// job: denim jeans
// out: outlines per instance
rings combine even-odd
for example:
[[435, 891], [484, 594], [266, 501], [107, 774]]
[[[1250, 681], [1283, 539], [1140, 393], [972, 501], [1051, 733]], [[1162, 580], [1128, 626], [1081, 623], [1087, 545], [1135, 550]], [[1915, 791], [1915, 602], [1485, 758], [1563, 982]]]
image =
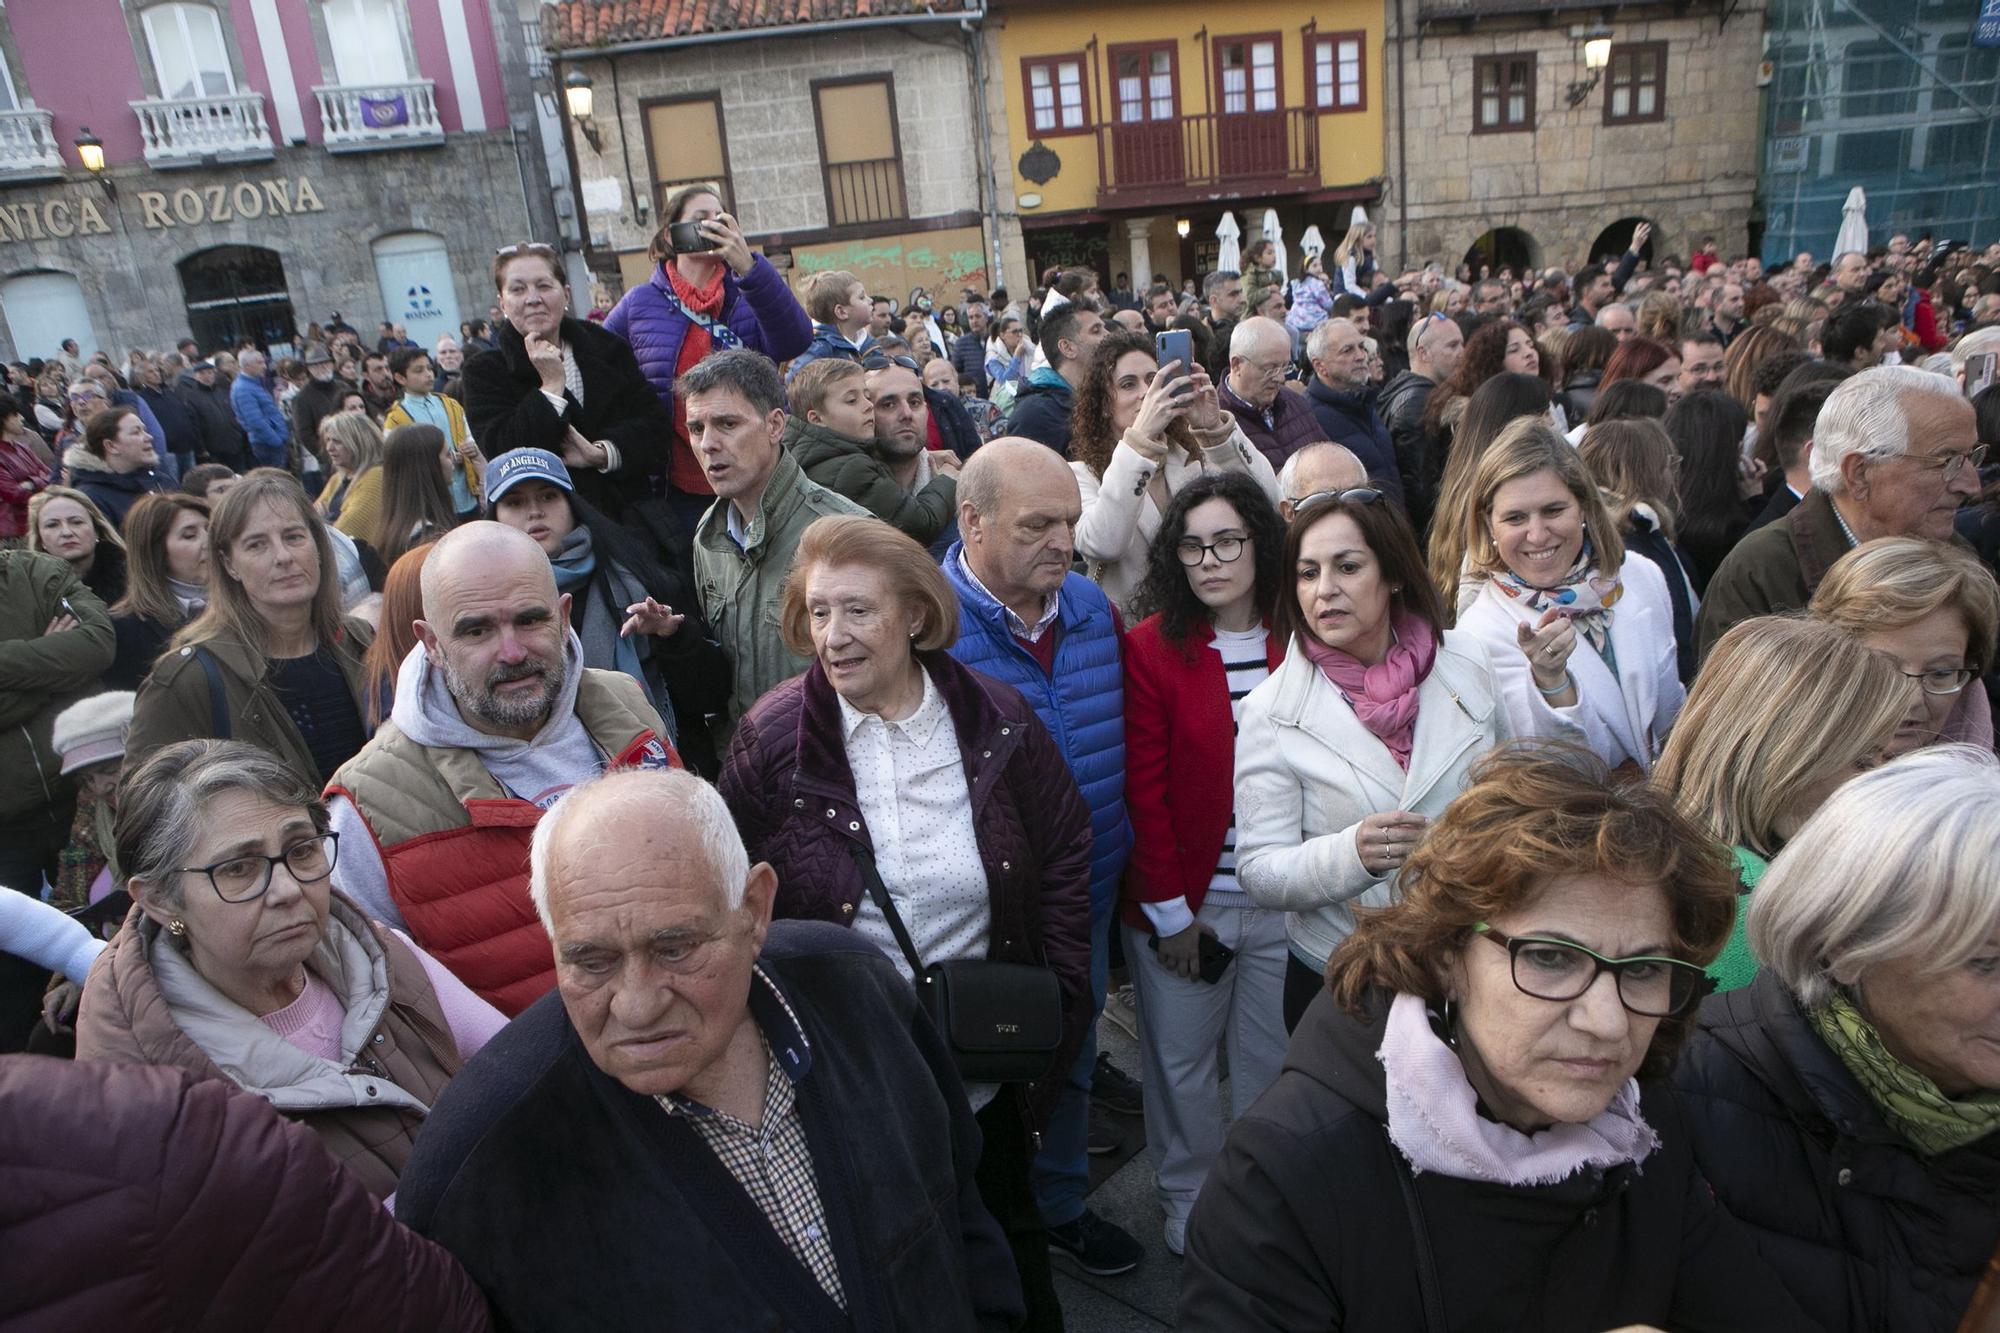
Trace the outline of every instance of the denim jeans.
[[1104, 1003], [1108, 983], [1110, 927], [1114, 908], [1107, 902], [1101, 916], [1094, 916], [1092, 926], [1091, 985], [1091, 1019], [1083, 1042], [1043, 1134], [1043, 1146], [1032, 1162], [1031, 1181], [1043, 1221], [1050, 1227], [1066, 1226], [1080, 1218], [1089, 1186], [1088, 1145], [1090, 1089], [1097, 1056], [1096, 1024]]

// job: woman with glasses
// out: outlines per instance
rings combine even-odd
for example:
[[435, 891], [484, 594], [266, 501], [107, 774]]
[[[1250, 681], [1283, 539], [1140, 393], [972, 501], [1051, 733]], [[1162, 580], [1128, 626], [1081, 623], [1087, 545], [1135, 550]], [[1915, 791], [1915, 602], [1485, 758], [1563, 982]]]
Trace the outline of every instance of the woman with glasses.
[[2000, 1238], [2000, 901], [1992, 869], [2000, 859], [2000, 773], [1990, 752], [1954, 745], [1912, 753], [1855, 778], [1833, 794], [1772, 863], [1748, 911], [1748, 940], [1765, 967], [1752, 985], [1704, 1004], [1698, 1032], [1673, 1078], [1693, 1153], [1724, 1207], [1740, 1222], [1818, 1327], [1831, 1333], [1949, 1333], [1958, 1328]]
[[1864, 542], [1834, 563], [1813, 595], [1807, 613], [1851, 635], [1864, 646], [1884, 652], [1917, 687], [1891, 749], [1894, 754], [1942, 742], [1964, 742], [1991, 751], [1996, 743], [1989, 695], [1979, 680], [1993, 667], [2000, 628], [2000, 591], [1991, 572], [1972, 555], [1955, 546], [1900, 536]]
[[1340, 947], [1269, 1092], [1233, 1126], [1190, 1219], [1177, 1327], [1186, 1330], [1530, 1328], [1584, 1332], [1637, 1324], [1686, 1330], [1796, 1330], [1810, 1327], [1700, 1178], [1673, 1100], [1653, 1090], [1682, 1045], [1707, 982], [1702, 970], [1728, 933], [1734, 880], [1726, 859], [1656, 792], [1594, 772], [1582, 757], [1511, 748], [1484, 760], [1402, 869], [1400, 899], [1365, 917]]
[[1473, 636], [1445, 629], [1438, 592], [1428, 579], [1406, 516], [1377, 490], [1357, 488], [1308, 502], [1295, 512], [1286, 535], [1282, 569], [1288, 582], [1272, 617], [1284, 660], [1243, 702], [1236, 750], [1237, 880], [1257, 906], [1288, 912], [1289, 954], [1283, 997], [1286, 1028], [1293, 1029], [1320, 985], [1328, 958], [1355, 927], [1356, 907], [1379, 908], [1395, 900], [1397, 876], [1431, 822], [1459, 792], [1474, 761], [1509, 734], [1486, 650]]
[[1679, 677], [1671, 598], [1660, 570], [1646, 559], [1626, 559], [1623, 541], [1591, 474], [1570, 445], [1544, 421], [1527, 419], [1508, 425], [1473, 470], [1458, 538], [1466, 554], [1459, 626], [1486, 644], [1511, 733], [1565, 741], [1586, 748], [1609, 767], [1649, 771], [1686, 696]]
[[1081, 494], [1082, 512], [1074, 530], [1075, 549], [1090, 576], [1121, 609], [1146, 575], [1149, 549], [1174, 495], [1198, 476], [1229, 470], [1249, 476], [1275, 506], [1279, 494], [1271, 465], [1220, 406], [1216, 390], [1200, 366], [1189, 371], [1173, 362], [1162, 372], [1151, 336], [1122, 330], [1105, 336], [1091, 353], [1072, 408], [1071, 466]]
[[1154, 539], [1135, 605], [1149, 614], [1125, 638], [1126, 804], [1135, 835], [1122, 903], [1126, 957], [1144, 1019], [1140, 1030], [1148, 1143], [1159, 1150], [1156, 1184], [1169, 1251], [1182, 1253], [1186, 1218], [1224, 1136], [1218, 1051], [1226, 1045], [1232, 1114], [1240, 1118], [1277, 1074], [1286, 1044], [1280, 1016], [1288, 953], [1285, 914], [1253, 904], [1237, 879], [1237, 821], [1233, 783], [1237, 718], [1246, 695], [1281, 663], [1285, 645], [1271, 632], [1271, 614], [1284, 590], [1284, 525], [1263, 492], [1241, 472], [1198, 476], [1175, 496]]
[[378, 1200], [392, 1196], [419, 1127], [452, 1075], [506, 1020], [399, 933], [378, 926], [328, 884], [339, 850], [315, 783], [253, 745], [232, 741], [184, 741], [161, 750], [128, 776], [121, 789], [114, 837], [135, 905], [121, 933], [92, 967], [76, 1028], [79, 1058], [171, 1067], [240, 1085], [316, 1131], [328, 1152], [354, 1170]]

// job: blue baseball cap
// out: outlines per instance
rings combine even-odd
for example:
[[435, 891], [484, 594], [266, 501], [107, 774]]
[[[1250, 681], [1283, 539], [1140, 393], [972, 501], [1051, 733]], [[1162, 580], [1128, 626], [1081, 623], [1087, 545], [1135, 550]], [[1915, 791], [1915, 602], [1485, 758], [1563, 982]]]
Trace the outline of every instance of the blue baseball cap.
[[540, 480], [548, 482], [567, 492], [574, 493], [574, 486], [566, 466], [556, 454], [540, 449], [520, 449], [503, 454], [489, 461], [484, 474], [485, 498], [490, 505], [509, 489], [526, 480]]

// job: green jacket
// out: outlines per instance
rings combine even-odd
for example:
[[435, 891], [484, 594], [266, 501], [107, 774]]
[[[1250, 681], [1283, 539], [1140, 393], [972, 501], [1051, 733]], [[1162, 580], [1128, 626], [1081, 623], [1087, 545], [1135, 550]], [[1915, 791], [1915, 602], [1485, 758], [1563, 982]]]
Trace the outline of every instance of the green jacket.
[[945, 530], [955, 516], [955, 478], [937, 474], [919, 492], [907, 492], [866, 444], [797, 416], [791, 416], [782, 442], [811, 481], [862, 506], [871, 514], [891, 524], [927, 547]]
[[[730, 501], [719, 499], [702, 515], [693, 544], [693, 564], [703, 610], [734, 669], [729, 721], [733, 725], [766, 690], [806, 670], [810, 659], [795, 655], [785, 645], [778, 625], [782, 591], [798, 543], [805, 529], [820, 516], [867, 514], [861, 506], [809, 480], [789, 451], [782, 450], [740, 547], [728, 532]], [[718, 751], [726, 737], [716, 734]]]
[[1716, 983], [1716, 994], [1748, 986], [1754, 979], [1760, 965], [1747, 940], [1746, 919], [1751, 893], [1768, 868], [1768, 861], [1752, 849], [1738, 845], [1731, 849], [1738, 871], [1741, 888], [1736, 899], [1736, 913], [1732, 930], [1721, 952], [1706, 970]]
[[[43, 814], [67, 821], [67, 807], [75, 792], [69, 780], [59, 777], [61, 763], [51, 741], [54, 718], [67, 704], [96, 691], [115, 654], [115, 636], [106, 607], [62, 558], [23, 550], [0, 550], [0, 820], [8, 821]], [[63, 610], [65, 598], [79, 626], [74, 630], [50, 636], [43, 631]], [[40, 885], [11, 886], [33, 894]]]
[[[283, 760], [316, 790], [323, 783], [306, 741], [267, 680], [267, 658], [240, 640], [223, 636], [203, 644], [220, 669], [230, 738], [254, 744]], [[216, 724], [207, 675], [191, 647], [163, 654], [138, 693], [123, 769], [129, 775], [156, 750], [183, 740], [217, 738], [220, 734]], [[365, 711], [364, 653], [374, 632], [366, 621], [349, 619], [333, 652], [358, 706]]]

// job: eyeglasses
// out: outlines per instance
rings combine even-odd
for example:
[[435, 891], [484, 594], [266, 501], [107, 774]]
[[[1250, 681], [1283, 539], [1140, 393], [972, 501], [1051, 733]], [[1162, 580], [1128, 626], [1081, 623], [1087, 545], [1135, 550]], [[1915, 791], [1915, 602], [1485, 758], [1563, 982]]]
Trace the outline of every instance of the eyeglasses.
[[276, 856], [250, 853], [203, 867], [184, 867], [177, 873], [205, 875], [221, 901], [234, 904], [252, 901], [264, 895], [268, 890], [275, 866], [282, 862], [295, 882], [302, 885], [321, 881], [331, 874], [337, 858], [338, 833], [328, 832], [293, 843]]
[[1932, 695], [1944, 696], [1958, 693], [1971, 681], [1975, 673], [1969, 669], [1948, 669], [1941, 668], [1918, 672], [1900, 672], [1906, 677], [1917, 682], [1923, 692]]
[[1363, 487], [1336, 491], [1317, 491], [1292, 501], [1295, 517], [1308, 506], [1324, 501], [1334, 501], [1359, 504], [1372, 504], [1382, 502], [1386, 497], [1384, 492], [1375, 488]]
[[1176, 553], [1181, 565], [1192, 568], [1200, 566], [1212, 550], [1220, 563], [1230, 563], [1239, 558], [1248, 542], [1248, 538], [1233, 536], [1224, 536], [1211, 543], [1202, 543], [1192, 539], [1184, 539], [1177, 544]]
[[1685, 1012], [1714, 990], [1714, 981], [1699, 966], [1676, 959], [1648, 956], [1612, 959], [1569, 941], [1535, 937], [1510, 937], [1482, 922], [1473, 927], [1476, 933], [1506, 948], [1510, 956], [1512, 979], [1517, 989], [1533, 998], [1559, 1002], [1575, 1000], [1588, 991], [1602, 972], [1613, 972], [1621, 1005], [1636, 1015], [1664, 1018]]
[[1981, 444], [1968, 451], [1951, 451], [1934, 455], [1924, 459], [1914, 459], [1922, 469], [1939, 473], [1947, 481], [1958, 473], [1961, 467], [1969, 463], [1976, 470], [1982, 465], [1988, 454], [1988, 446]]

